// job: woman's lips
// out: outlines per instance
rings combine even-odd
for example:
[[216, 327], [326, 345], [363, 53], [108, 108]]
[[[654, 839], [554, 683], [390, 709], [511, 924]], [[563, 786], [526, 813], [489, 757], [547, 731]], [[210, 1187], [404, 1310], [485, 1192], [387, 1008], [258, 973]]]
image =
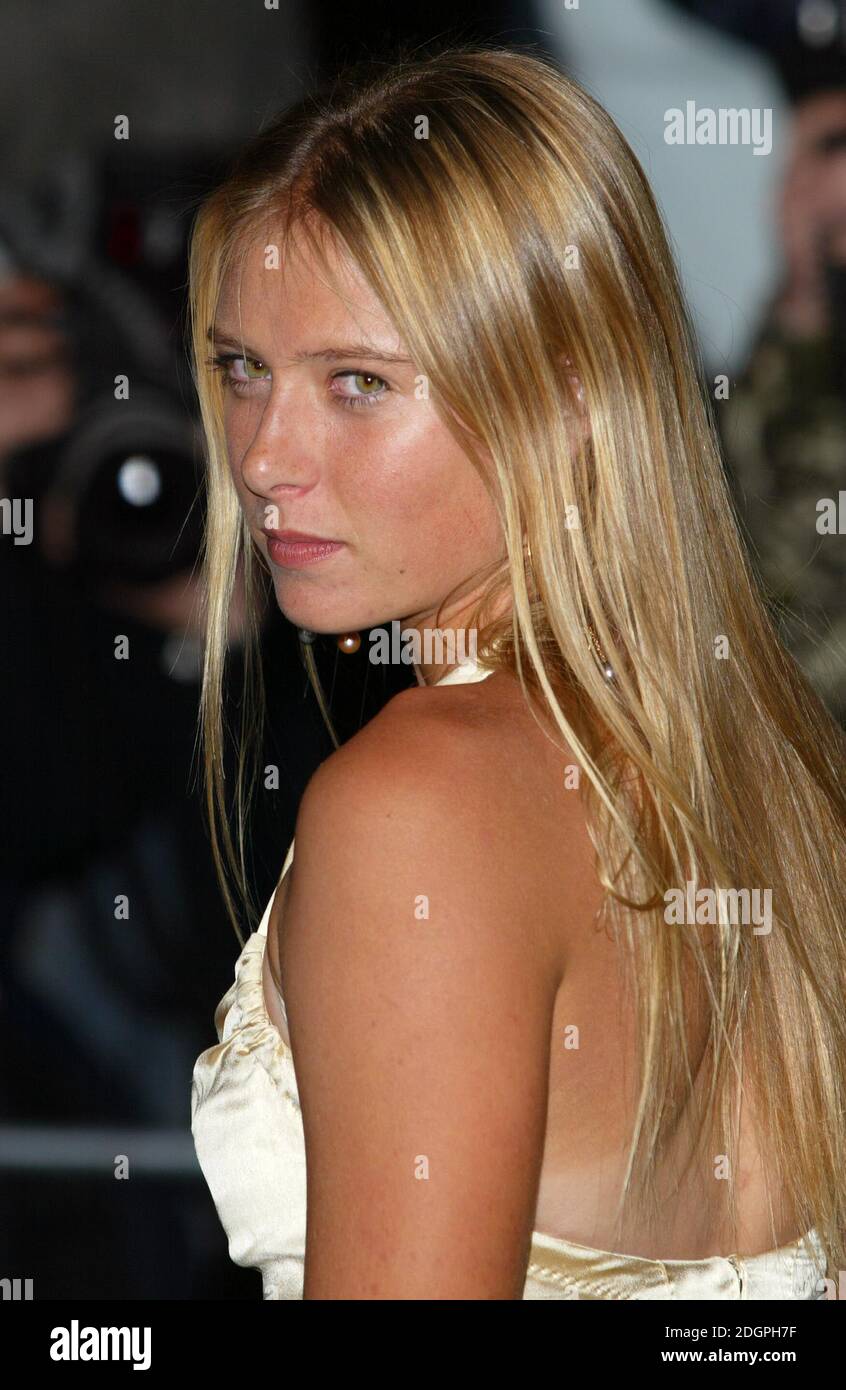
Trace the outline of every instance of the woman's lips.
[[286, 540], [268, 536], [267, 545], [269, 558], [277, 565], [287, 568], [297, 568], [316, 563], [343, 548], [344, 542], [316, 540], [311, 541], [301, 540]]

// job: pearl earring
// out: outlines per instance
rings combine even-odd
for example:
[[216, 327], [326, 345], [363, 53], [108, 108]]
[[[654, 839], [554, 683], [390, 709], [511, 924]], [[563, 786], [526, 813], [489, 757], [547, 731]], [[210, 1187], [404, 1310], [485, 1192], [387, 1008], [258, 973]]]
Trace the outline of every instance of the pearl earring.
[[[340, 635], [337, 639], [337, 645], [341, 651], [351, 654], [357, 651], [362, 643], [360, 633], [354, 632]], [[299, 628], [297, 634], [302, 645], [312, 646], [319, 634], [306, 628]]]

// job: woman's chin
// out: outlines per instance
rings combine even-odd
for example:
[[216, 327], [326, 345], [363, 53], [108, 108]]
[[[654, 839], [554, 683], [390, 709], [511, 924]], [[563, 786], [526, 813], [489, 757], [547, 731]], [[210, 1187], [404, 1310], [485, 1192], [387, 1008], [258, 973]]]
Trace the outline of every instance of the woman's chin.
[[362, 624], [350, 618], [347, 622], [343, 613], [337, 615], [310, 611], [306, 606], [300, 607], [294, 605], [278, 603], [279, 608], [283, 616], [298, 629], [305, 629], [320, 635], [339, 635], [344, 633], [362, 630]]

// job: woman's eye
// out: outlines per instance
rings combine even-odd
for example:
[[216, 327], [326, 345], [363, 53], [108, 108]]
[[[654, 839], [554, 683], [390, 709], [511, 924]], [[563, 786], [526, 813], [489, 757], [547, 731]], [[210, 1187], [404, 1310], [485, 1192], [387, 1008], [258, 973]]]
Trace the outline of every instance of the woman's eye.
[[[370, 373], [350, 370], [338, 373], [333, 377], [333, 381], [349, 381], [350, 385], [355, 387], [355, 394], [349, 395], [345, 392], [333, 391], [333, 394], [338, 395], [344, 407], [357, 409], [363, 406], [376, 406], [391, 388], [382, 378]], [[373, 389], [373, 383], [377, 383], [379, 389]]]
[[234, 354], [221, 354], [207, 359], [209, 366], [218, 371], [222, 372], [225, 386], [232, 390], [237, 394], [243, 394], [249, 387], [251, 383], [268, 380], [268, 370], [262, 360]]
[[[374, 374], [350, 369], [334, 374], [331, 394], [339, 398], [340, 403], [346, 408], [358, 409], [363, 406], [373, 406], [379, 403], [391, 388], [384, 379]], [[208, 358], [207, 363], [212, 369], [222, 373], [225, 387], [238, 395], [250, 395], [252, 384], [269, 381], [269, 371], [263, 361], [234, 353], [227, 353]], [[348, 391], [334, 388], [334, 382], [348, 383], [352, 390]]]

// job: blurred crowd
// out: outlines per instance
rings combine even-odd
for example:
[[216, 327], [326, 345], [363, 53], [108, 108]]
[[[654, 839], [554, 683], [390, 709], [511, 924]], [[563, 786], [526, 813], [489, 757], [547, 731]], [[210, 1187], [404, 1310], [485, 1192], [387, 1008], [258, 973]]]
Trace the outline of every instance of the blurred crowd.
[[812, 74], [797, 72], [791, 149], [779, 203], [779, 232], [785, 260], [785, 278], [767, 311], [741, 375], [717, 410], [724, 450], [736, 490], [739, 513], [785, 641], [835, 715], [846, 725], [846, 398], [846, 88], [843, 71], [835, 67], [819, 88], [805, 85]]

